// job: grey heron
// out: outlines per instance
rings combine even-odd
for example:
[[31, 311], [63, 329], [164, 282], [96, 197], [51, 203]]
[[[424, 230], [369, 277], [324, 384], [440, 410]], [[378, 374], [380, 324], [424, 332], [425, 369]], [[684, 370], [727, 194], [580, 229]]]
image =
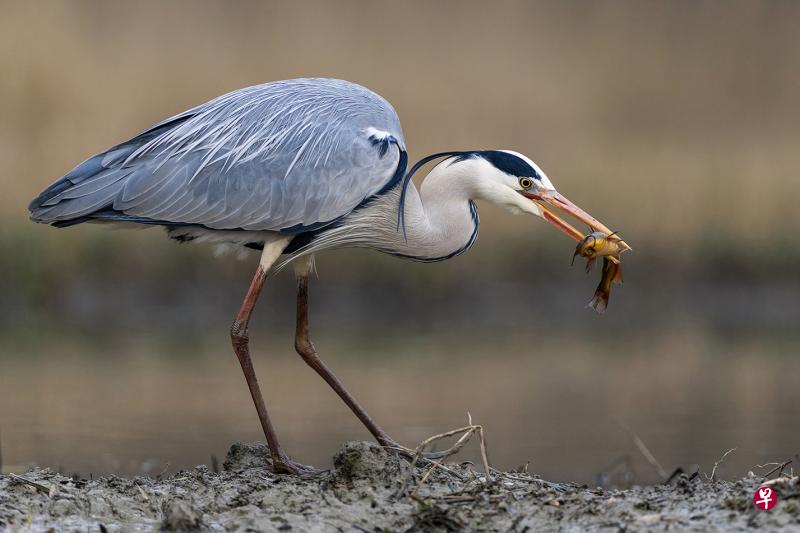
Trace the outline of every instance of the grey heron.
[[[229, 332], [269, 447], [275, 472], [302, 473], [311, 469], [292, 460], [282, 449], [266, 407], [250, 357], [248, 328], [253, 310], [269, 272], [293, 261], [297, 284], [296, 351], [329, 384], [382, 446], [402, 449], [361, 407], [318, 355], [309, 337], [308, 304], [308, 275], [316, 252], [339, 247], [367, 247], [410, 260], [432, 262], [449, 259], [466, 251], [476, 241], [479, 225], [476, 201], [490, 202], [512, 212], [539, 216], [578, 241], [584, 236], [550, 209], [558, 208], [598, 231], [612, 232], [557, 191], [545, 173], [529, 158], [511, 150], [475, 150], [442, 152], [423, 158], [409, 170], [405, 140], [397, 113], [384, 98], [360, 85], [336, 79], [308, 78], [273, 82], [234, 91], [158, 123], [134, 137], [88, 159], [44, 190], [28, 207], [34, 221], [62, 228], [86, 222], [163, 226], [169, 237], [181, 241], [225, 243], [261, 250], [260, 263]], [[410, 179], [423, 165], [437, 161], [418, 190]]]

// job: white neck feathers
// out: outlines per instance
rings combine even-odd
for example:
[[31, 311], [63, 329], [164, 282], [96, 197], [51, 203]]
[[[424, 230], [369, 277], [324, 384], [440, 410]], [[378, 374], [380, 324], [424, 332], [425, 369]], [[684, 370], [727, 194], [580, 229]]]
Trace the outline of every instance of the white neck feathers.
[[450, 166], [445, 162], [434, 168], [423, 181], [419, 192], [411, 182], [406, 190], [404, 210], [404, 227], [397, 228], [402, 186], [397, 187], [350, 214], [337, 226], [321, 233], [302, 254], [312, 253], [322, 249], [340, 247], [366, 247], [421, 261], [434, 261], [449, 258], [466, 250], [474, 241], [477, 236], [478, 223], [477, 210], [471, 200], [481, 196], [475, 186], [479, 181], [470, 165], [462, 163]]

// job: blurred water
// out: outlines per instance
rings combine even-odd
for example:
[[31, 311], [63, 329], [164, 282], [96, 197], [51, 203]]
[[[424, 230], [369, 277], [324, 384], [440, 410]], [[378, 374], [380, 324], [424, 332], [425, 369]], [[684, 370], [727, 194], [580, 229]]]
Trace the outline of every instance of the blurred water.
[[[788, 459], [800, 450], [800, 431], [797, 424], [800, 324], [800, 289], [789, 263], [764, 262], [760, 256], [741, 255], [742, 247], [724, 248], [724, 255], [693, 253], [685, 264], [651, 246], [625, 256], [625, 284], [614, 289], [609, 310], [603, 317], [583, 308], [597, 284], [598, 271], [587, 277], [580, 266], [568, 268], [572, 244], [533, 223], [525, 239], [503, 242], [485, 236], [468, 255], [435, 265], [408, 263], [375, 253], [344, 251], [321, 255], [311, 289], [312, 333], [320, 353], [370, 412], [399, 442], [413, 446], [430, 435], [465, 424], [468, 412], [486, 428], [493, 464], [508, 469], [530, 461], [530, 469], [551, 479], [593, 483], [605, 472], [616, 485], [659, 480], [623, 426], [638, 434], [667, 472], [677, 467], [710, 469], [724, 452], [735, 447], [717, 473], [739, 477], [758, 464]], [[228, 337], [228, 325], [240, 303], [256, 260], [213, 259], [207, 247], [177, 246], [153, 232], [114, 232], [92, 227], [70, 232], [37, 227], [35, 234], [10, 224], [0, 229], [0, 431], [4, 470], [20, 471], [33, 463], [80, 474], [157, 474], [223, 458], [230, 443], [264, 439]], [[289, 271], [269, 280], [250, 328], [254, 355], [268, 405], [287, 450], [298, 460], [325, 467], [341, 442], [370, 437], [350, 412], [293, 351], [293, 284]], [[463, 457], [476, 459], [473, 447]]]
[[[427, 436], [465, 424], [467, 413], [486, 428], [492, 463], [504, 469], [530, 462], [530, 470], [552, 479], [592, 483], [615, 463], [628, 462], [628, 481], [647, 482], [658, 480], [654, 470], [644, 460], [623, 425], [637, 433], [666, 470], [700, 464], [707, 472], [726, 450], [737, 447], [718, 471], [724, 476], [741, 476], [758, 464], [790, 458], [800, 449], [797, 410], [800, 400], [796, 379], [800, 366], [795, 350], [800, 335], [787, 330], [778, 335], [741, 331], [730, 333], [674, 325], [659, 332], [600, 335], [578, 330], [486, 327], [471, 329], [452, 327], [418, 337], [410, 327], [401, 332], [322, 327], [315, 336], [322, 355], [380, 423], [400, 442], [413, 446]], [[184, 347], [177, 339], [148, 337], [143, 330], [117, 334], [113, 341], [95, 342], [84, 336], [2, 346], [0, 380], [0, 432], [5, 470], [20, 471], [33, 463], [85, 475], [158, 473], [210, 462], [212, 453], [222, 459], [230, 442], [263, 440], [248, 393], [223, 330]], [[356, 419], [316, 375], [293, 353], [289, 328], [279, 324], [273, 332], [257, 326], [252, 333], [255, 362], [270, 410], [288, 452], [301, 461], [326, 467], [338, 445], [347, 440], [369, 438]], [[475, 458], [473, 448], [464, 457]]]

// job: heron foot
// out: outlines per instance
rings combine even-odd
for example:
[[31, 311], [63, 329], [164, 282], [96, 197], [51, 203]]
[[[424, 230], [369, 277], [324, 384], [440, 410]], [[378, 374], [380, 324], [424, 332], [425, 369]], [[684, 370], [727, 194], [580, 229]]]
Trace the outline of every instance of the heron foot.
[[[387, 437], [378, 440], [378, 442], [382, 447], [388, 451], [393, 452], [408, 460], [413, 461], [417, 456], [417, 451], [401, 445], [392, 439]], [[440, 451], [438, 452], [423, 452], [421, 455], [422, 458], [428, 460], [437, 460], [447, 457], [448, 453], [445, 451]]]
[[312, 476], [320, 473], [324, 471], [311, 466], [305, 465], [292, 460], [287, 456], [283, 454], [272, 458], [272, 469], [274, 473], [286, 474], [300, 476]]

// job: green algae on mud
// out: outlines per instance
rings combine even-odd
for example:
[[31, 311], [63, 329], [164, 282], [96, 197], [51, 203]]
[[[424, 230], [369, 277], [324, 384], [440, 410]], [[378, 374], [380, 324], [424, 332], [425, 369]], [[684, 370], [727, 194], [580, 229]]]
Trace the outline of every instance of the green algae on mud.
[[769, 530], [800, 530], [799, 478], [787, 478], [772, 485], [782, 497], [776, 508], [767, 512], [756, 509], [751, 496], [764, 479], [752, 477], [733, 482], [704, 480], [679, 476], [672, 484], [619, 490], [590, 489], [573, 484], [550, 483], [528, 474], [513, 473], [499, 474], [488, 486], [482, 473], [467, 463], [447, 463], [447, 470], [436, 468], [421, 482], [431, 465], [415, 467], [372, 443], [350, 442], [335, 455], [333, 469], [314, 476], [299, 478], [269, 473], [267, 448], [260, 444], [237, 444], [231, 447], [221, 472], [213, 473], [205, 465], [159, 480], [143, 477], [128, 479], [112, 476], [94, 480], [76, 480], [45, 469], [32, 469], [22, 476], [0, 475], [0, 529], [15, 531], [42, 531], [51, 528], [66, 531], [244, 531], [419, 531], [656, 530], [735, 531], [758, 527]]

